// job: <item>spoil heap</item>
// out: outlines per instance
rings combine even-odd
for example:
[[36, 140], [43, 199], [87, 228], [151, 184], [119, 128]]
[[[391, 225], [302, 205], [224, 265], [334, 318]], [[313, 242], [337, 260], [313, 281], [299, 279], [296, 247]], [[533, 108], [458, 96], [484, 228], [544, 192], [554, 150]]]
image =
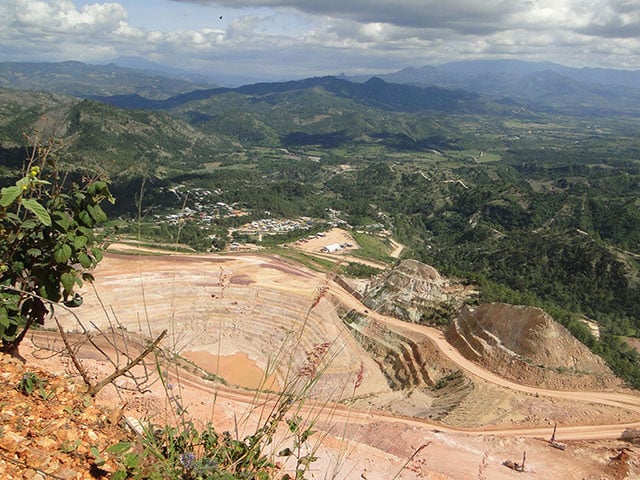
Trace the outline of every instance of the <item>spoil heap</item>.
[[465, 307], [447, 329], [446, 338], [468, 358], [477, 362], [499, 375], [522, 384], [558, 389], [586, 388], [599, 389], [609, 388], [620, 384], [601, 358], [592, 353], [563, 327], [541, 309], [537, 308], [496, 303]]

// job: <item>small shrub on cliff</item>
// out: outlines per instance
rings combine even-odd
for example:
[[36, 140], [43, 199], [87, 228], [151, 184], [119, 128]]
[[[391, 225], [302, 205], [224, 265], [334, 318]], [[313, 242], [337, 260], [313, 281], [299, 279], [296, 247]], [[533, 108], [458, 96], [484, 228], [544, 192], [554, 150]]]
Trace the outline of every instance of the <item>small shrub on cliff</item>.
[[43, 325], [49, 312], [46, 303], [63, 301], [72, 307], [82, 302], [73, 289], [92, 278], [89, 270], [102, 259], [103, 251], [98, 242], [96, 227], [108, 220], [100, 205], [104, 199], [113, 200], [105, 181], [93, 178], [84, 178], [82, 182], [66, 187], [59, 175], [56, 158], [59, 145], [53, 142], [43, 143], [35, 139], [21, 177], [12, 186], [4, 187], [0, 192], [0, 336], [2, 340], [1, 351], [15, 353], [26, 333], [34, 323]]

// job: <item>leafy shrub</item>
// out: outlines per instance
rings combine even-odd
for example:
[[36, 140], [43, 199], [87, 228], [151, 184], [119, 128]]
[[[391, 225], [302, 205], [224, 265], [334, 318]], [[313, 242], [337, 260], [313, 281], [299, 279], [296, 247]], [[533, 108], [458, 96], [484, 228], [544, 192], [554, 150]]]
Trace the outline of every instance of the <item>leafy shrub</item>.
[[0, 334], [3, 351], [17, 353], [18, 346], [33, 323], [43, 325], [49, 312], [45, 303], [65, 301], [70, 306], [77, 306], [82, 300], [73, 290], [92, 278], [89, 272], [103, 257], [96, 228], [108, 219], [100, 205], [105, 198], [113, 202], [106, 180], [84, 177], [81, 183], [66, 187], [57, 167], [57, 152], [60, 146], [53, 142], [43, 143], [35, 140], [21, 177], [12, 186], [4, 187], [0, 192]]
[[19, 383], [16, 388], [22, 393], [27, 396], [31, 395], [36, 388], [42, 388], [46, 383], [46, 381], [40, 378], [36, 373], [30, 372], [26, 372], [21, 379]]
[[381, 272], [381, 269], [360, 263], [355, 262], [351, 262], [342, 268], [344, 274], [352, 277], [359, 278], [369, 278], [378, 274]]

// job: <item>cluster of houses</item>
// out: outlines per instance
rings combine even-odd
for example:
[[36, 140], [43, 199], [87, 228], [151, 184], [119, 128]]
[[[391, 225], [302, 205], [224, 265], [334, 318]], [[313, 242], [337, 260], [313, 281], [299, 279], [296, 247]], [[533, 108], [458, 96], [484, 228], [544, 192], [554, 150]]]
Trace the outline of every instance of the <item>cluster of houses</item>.
[[301, 217], [297, 219], [282, 219], [266, 218], [253, 221], [242, 226], [236, 230], [240, 233], [247, 233], [252, 234], [261, 233], [271, 235], [281, 234], [297, 230], [307, 230], [313, 226], [314, 222], [310, 217]]
[[[159, 222], [166, 222], [174, 225], [186, 219], [200, 223], [207, 224], [217, 219], [246, 216], [250, 213], [245, 209], [219, 201], [215, 201], [215, 198], [220, 196], [221, 192], [216, 190], [210, 190], [198, 188], [194, 188], [189, 190], [188, 194], [191, 200], [189, 207], [185, 207], [178, 212], [164, 215], [154, 215]], [[167, 190], [182, 200], [185, 194], [181, 192], [176, 188]]]

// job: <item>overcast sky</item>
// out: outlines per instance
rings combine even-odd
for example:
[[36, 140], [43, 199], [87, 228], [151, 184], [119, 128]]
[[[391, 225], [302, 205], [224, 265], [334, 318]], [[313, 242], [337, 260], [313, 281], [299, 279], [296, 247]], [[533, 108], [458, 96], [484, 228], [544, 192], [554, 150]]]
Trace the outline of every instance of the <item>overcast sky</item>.
[[123, 56], [137, 56], [163, 64], [216, 76], [217, 72], [268, 80], [341, 73], [380, 73], [398, 70], [405, 67], [444, 63], [448, 61], [487, 58], [511, 58], [552, 61], [575, 67], [590, 66], [640, 70], [640, 0], [123, 0], [110, 2], [95, 0], [0, 0], [0, 61], [53, 61], [78, 60], [90, 63], [101, 63]]

